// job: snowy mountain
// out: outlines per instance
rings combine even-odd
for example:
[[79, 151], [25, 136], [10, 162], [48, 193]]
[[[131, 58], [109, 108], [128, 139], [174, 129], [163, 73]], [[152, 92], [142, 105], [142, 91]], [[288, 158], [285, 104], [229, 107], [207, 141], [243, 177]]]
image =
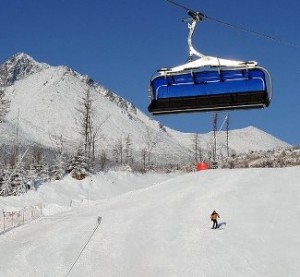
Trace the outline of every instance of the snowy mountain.
[[[136, 153], [140, 153], [143, 149], [152, 147], [153, 153], [156, 153], [156, 159], [166, 161], [176, 159], [181, 161], [185, 159], [189, 160], [192, 154], [194, 134], [188, 134], [179, 132], [163, 126], [158, 122], [151, 119], [127, 101], [111, 91], [96, 83], [90, 78], [79, 73], [65, 66], [52, 66], [37, 62], [31, 57], [23, 53], [15, 55], [0, 66], [0, 86], [10, 103], [9, 111], [5, 118], [5, 122], [0, 124], [0, 143], [9, 145], [13, 141], [18, 141], [23, 144], [38, 144], [55, 149], [58, 140], [63, 140], [65, 151], [75, 151], [81, 141], [79, 111], [84, 92], [89, 91], [92, 99], [93, 113], [93, 121], [98, 130], [97, 149], [111, 149], [120, 141], [125, 141], [129, 136]], [[235, 153], [246, 152], [254, 150], [266, 150], [289, 146], [289, 145], [254, 127], [249, 127], [244, 129], [230, 131], [230, 150]], [[212, 146], [212, 134], [199, 134], [201, 147], [206, 150]], [[218, 132], [218, 146], [219, 152], [225, 151], [226, 145], [226, 135], [222, 132]]]
[[6, 86], [13, 85], [15, 81], [25, 78], [30, 75], [38, 72], [44, 69], [49, 67], [49, 65], [36, 62], [34, 59], [27, 55], [23, 53], [19, 53], [10, 58], [10, 59], [1, 65], [0, 66], [0, 86]]

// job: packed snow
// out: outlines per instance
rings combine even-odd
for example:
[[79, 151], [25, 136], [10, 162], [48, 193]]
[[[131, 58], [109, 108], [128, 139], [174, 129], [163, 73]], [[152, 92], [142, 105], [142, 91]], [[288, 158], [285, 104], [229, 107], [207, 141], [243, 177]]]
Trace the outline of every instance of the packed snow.
[[[267, 277], [300, 276], [299, 256], [300, 252], [300, 184], [300, 167], [276, 169], [222, 169], [188, 173], [159, 174], [155, 173], [140, 174], [125, 172], [116, 172], [100, 173], [79, 181], [73, 179], [69, 176], [62, 180], [40, 186], [38, 190], [18, 197], [0, 198], [0, 208], [41, 205], [43, 209], [43, 216], [29, 223], [0, 234], [0, 277], [17, 276], [126, 276], [130, 277], [201, 276], [262, 276]], [[210, 215], [214, 209], [220, 214], [219, 229], [213, 230]]]

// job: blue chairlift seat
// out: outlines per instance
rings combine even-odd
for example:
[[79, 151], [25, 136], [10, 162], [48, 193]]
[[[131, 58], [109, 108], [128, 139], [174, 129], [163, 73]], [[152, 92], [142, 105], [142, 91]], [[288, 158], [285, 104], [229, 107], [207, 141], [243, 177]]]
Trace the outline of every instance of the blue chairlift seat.
[[199, 112], [244, 109], [252, 109], [269, 107], [270, 99], [268, 88], [268, 81], [269, 76], [266, 76], [266, 71], [260, 67], [240, 69], [231, 69], [199, 71], [187, 71], [174, 74], [159, 75], [153, 78], [150, 83], [150, 94], [151, 102], [148, 109], [153, 115], [160, 114], [190, 112]]

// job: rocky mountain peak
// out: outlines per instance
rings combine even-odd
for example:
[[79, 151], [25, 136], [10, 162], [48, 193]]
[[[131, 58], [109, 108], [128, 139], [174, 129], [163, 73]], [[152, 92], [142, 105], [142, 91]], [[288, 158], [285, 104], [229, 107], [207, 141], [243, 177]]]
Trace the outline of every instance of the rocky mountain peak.
[[45, 68], [49, 67], [49, 65], [43, 63], [39, 63], [34, 60], [33, 58], [28, 55], [24, 53], [18, 53], [12, 56], [12, 57], [2, 64], [0, 66], [0, 86], [4, 86], [3, 87], [12, 85], [16, 81], [24, 78], [31, 74], [33, 74], [40, 71]]

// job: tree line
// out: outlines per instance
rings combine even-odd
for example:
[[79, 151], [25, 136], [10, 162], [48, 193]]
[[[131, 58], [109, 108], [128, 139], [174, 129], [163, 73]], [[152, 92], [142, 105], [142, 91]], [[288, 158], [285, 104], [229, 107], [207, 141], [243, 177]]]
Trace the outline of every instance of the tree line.
[[[0, 196], [18, 195], [26, 192], [32, 189], [37, 189], [42, 183], [62, 179], [66, 174], [70, 174], [74, 178], [80, 180], [85, 178], [87, 174], [118, 167], [125, 168], [132, 171], [145, 172], [149, 170], [162, 170], [166, 172], [177, 170], [182, 170], [189, 171], [194, 170], [196, 164], [203, 161], [215, 162], [216, 158], [216, 137], [217, 115], [214, 116], [213, 123], [214, 128], [213, 137], [213, 144], [205, 147], [201, 146], [199, 135], [195, 134], [193, 138], [189, 156], [184, 159], [179, 158], [168, 162], [163, 162], [159, 163], [155, 151], [158, 145], [163, 142], [162, 132], [166, 132], [162, 126], [158, 132], [154, 132], [146, 127], [144, 135], [142, 135], [143, 145], [142, 149], [136, 149], [130, 133], [121, 135], [116, 139], [114, 144], [104, 149], [98, 149], [97, 143], [103, 139], [102, 128], [104, 124], [108, 124], [110, 115], [106, 116], [100, 123], [95, 118], [94, 99], [91, 90], [87, 89], [82, 94], [78, 101], [77, 116], [76, 120], [78, 123], [80, 137], [77, 148], [72, 154], [65, 150], [65, 142], [62, 135], [56, 136], [49, 136], [55, 145], [55, 149], [49, 149], [37, 144], [27, 145], [20, 145], [16, 140], [10, 145], [0, 145]], [[9, 101], [6, 99], [4, 91], [0, 90], [0, 124], [5, 121], [5, 116], [9, 109]], [[165, 152], [165, 157], [169, 154]]]

